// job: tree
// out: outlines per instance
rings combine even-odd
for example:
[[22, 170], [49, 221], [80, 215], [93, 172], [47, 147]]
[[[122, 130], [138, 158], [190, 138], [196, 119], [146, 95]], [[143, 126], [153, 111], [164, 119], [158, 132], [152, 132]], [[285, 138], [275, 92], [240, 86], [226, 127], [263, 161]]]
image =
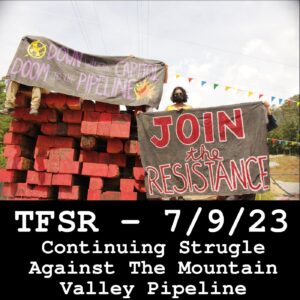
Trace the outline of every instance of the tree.
[[[300, 142], [299, 123], [299, 95], [296, 95], [290, 98], [293, 101], [287, 101], [281, 106], [277, 108], [274, 108], [273, 113], [278, 123], [278, 128], [268, 133], [268, 138], [270, 138], [269, 144], [269, 148], [270, 152], [275, 154], [280, 153], [292, 153], [299, 154], [299, 150], [300, 148], [298, 143]], [[287, 143], [284, 141], [290, 141], [294, 143]], [[276, 143], [272, 142], [272, 138], [274, 142]]]

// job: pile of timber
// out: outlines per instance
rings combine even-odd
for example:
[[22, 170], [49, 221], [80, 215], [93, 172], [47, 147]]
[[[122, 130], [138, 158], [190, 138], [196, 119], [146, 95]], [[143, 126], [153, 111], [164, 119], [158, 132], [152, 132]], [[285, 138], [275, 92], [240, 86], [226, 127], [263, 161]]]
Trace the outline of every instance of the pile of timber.
[[120, 106], [86, 100], [82, 101], [78, 98], [60, 94], [52, 93], [42, 96], [41, 107], [37, 116], [29, 115], [30, 98], [24, 94], [18, 93], [16, 101], [17, 105], [8, 131], [4, 136], [3, 142], [5, 146], [3, 155], [7, 158], [6, 169], [0, 169], [0, 182], [3, 182], [2, 194], [5, 199], [32, 200], [146, 200], [144, 179], [145, 175], [144, 170], [141, 164], [139, 146], [137, 135], [136, 114], [141, 107], [120, 112]]

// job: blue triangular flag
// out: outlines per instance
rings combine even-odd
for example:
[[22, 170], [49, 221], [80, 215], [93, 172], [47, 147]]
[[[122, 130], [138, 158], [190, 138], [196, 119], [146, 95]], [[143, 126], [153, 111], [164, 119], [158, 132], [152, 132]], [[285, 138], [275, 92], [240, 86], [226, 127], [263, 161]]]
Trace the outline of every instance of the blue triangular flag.
[[271, 97], [271, 102], [273, 102], [274, 101], [276, 97], [274, 96]]
[[208, 82], [205, 81], [201, 81], [201, 86], [202, 86]]
[[279, 100], [279, 104], [281, 104], [283, 100], [283, 99], [280, 98]]

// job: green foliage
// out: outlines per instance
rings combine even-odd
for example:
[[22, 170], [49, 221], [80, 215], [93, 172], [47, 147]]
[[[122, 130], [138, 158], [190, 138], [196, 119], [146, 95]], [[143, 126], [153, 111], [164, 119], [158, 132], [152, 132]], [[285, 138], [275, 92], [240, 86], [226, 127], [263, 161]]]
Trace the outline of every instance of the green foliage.
[[[3, 136], [6, 132], [8, 129], [11, 119], [12, 118], [8, 115], [0, 115], [0, 168], [6, 167], [5, 166], [6, 161], [5, 159], [2, 155], [3, 151], [3, 143], [2, 145], [3, 140]], [[5, 88], [6, 86], [4, 80], [0, 80], [0, 110], [1, 108], [2, 110], [5, 99]]]
[[274, 193], [271, 192], [271, 191], [267, 191], [269, 192], [261, 193], [256, 194], [256, 196], [255, 200], [274, 200], [275, 196]]
[[5, 84], [4, 80], [0, 80], [0, 106], [2, 109], [5, 99]]
[[[299, 100], [299, 94], [289, 98], [294, 101], [289, 102], [287, 100], [282, 106], [273, 109], [273, 114], [277, 120], [278, 128], [273, 130], [268, 133], [268, 138], [273, 138], [279, 140], [284, 140], [289, 141], [300, 142], [299, 123], [299, 106], [296, 104]], [[288, 154], [299, 154], [300, 149], [299, 145], [287, 144], [283, 142], [281, 143], [272, 143], [272, 141], [269, 141], [269, 150], [271, 154], [279, 154], [283, 153]]]
[[6, 159], [3, 155], [3, 147], [1, 144], [0, 151], [0, 168], [5, 168], [6, 163]]

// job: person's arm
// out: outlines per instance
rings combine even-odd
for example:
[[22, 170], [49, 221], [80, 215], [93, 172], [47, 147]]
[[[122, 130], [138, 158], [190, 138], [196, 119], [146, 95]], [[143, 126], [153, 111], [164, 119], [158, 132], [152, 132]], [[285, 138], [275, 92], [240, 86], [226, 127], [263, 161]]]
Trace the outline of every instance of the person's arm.
[[265, 100], [264, 105], [267, 111], [268, 122], [267, 125], [267, 130], [270, 131], [278, 127], [277, 122], [274, 116], [273, 116], [271, 111], [269, 102], [266, 101]]
[[147, 106], [146, 105], [145, 112], [154, 112], [154, 111], [153, 107]]
[[137, 115], [138, 115], [144, 112], [150, 112], [154, 112], [154, 111], [153, 107], [148, 106], [144, 105], [146, 106], [142, 106], [144, 107], [144, 111], [143, 110], [139, 110], [137, 111]]

